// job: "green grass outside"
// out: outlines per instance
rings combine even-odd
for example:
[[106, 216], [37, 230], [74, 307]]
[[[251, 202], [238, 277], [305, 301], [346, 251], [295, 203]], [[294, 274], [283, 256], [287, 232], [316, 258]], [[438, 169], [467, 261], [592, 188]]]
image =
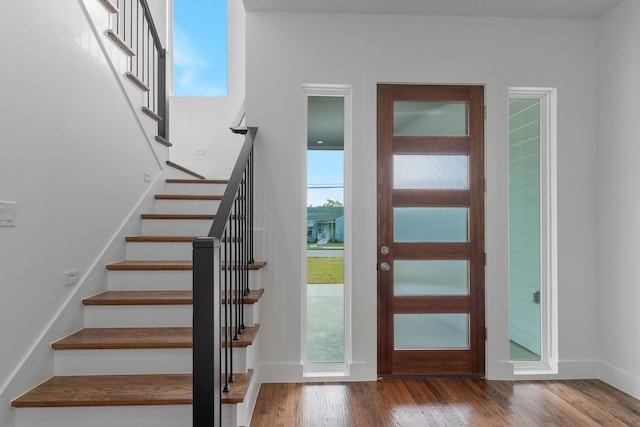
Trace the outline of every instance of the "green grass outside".
[[344, 284], [344, 258], [340, 257], [307, 257], [307, 284]]

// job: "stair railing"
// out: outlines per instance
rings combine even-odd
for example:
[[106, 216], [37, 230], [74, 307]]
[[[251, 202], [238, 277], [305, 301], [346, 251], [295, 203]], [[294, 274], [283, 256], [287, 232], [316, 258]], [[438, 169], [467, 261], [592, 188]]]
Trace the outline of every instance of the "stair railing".
[[238, 340], [244, 329], [244, 298], [249, 292], [249, 268], [254, 261], [253, 250], [253, 170], [254, 160], [253, 147], [257, 128], [251, 127], [247, 129], [244, 143], [212, 225], [208, 237], [198, 238], [193, 243], [193, 426], [221, 426], [221, 404], [224, 393], [229, 392], [235, 379], [233, 375], [233, 343]]
[[130, 1], [126, 0], [112, 0], [119, 11], [115, 16], [115, 33], [130, 49], [135, 55], [129, 57], [129, 72], [140, 82], [145, 86], [146, 98], [146, 108], [161, 118], [158, 123], [158, 135], [166, 139], [167, 107], [167, 69], [166, 62], [167, 50], [163, 47], [154, 22], [147, 0]]

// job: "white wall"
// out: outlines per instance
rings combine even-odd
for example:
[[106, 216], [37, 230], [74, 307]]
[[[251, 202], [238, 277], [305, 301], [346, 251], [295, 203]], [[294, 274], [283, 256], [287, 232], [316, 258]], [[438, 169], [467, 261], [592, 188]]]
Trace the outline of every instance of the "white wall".
[[171, 160], [200, 173], [211, 179], [228, 179], [244, 139], [240, 136], [231, 134], [229, 128], [245, 97], [245, 11], [241, 1], [228, 1], [228, 97], [171, 97], [169, 108], [169, 138], [172, 143]]
[[599, 107], [598, 114], [600, 118], [598, 157], [598, 198], [599, 318], [600, 354], [602, 362], [602, 378], [640, 399], [640, 341], [639, 336], [640, 316], [640, 249], [637, 244], [637, 237], [640, 233], [640, 200], [638, 196], [640, 145], [638, 141], [638, 126], [640, 90], [640, 53], [637, 42], [640, 38], [640, 2], [627, 0], [622, 2], [599, 20]]
[[[77, 291], [80, 286], [92, 289], [104, 285], [103, 251], [151, 185], [143, 180], [144, 171], [156, 178], [162, 169], [125, 93], [109, 65], [79, 1], [45, 2], [38, 0], [21, 0], [0, 13], [0, 26], [3, 36], [0, 40], [3, 62], [0, 72], [0, 200], [17, 202], [16, 228], [0, 228], [0, 399], [0, 426], [13, 426], [13, 411], [9, 405], [10, 400], [53, 373], [53, 361], [49, 342], [80, 326], [82, 320], [81, 307]], [[79, 270], [81, 281], [78, 285], [63, 286], [66, 270]], [[69, 300], [71, 309], [62, 323], [57, 316]], [[107, 20], [106, 10], [98, 5], [100, 14]]]
[[257, 226], [266, 230], [265, 298], [261, 304], [264, 380], [301, 380], [300, 364], [302, 248], [305, 232], [303, 217], [306, 119], [302, 83], [350, 84], [353, 88], [353, 232], [353, 354], [352, 379], [374, 379], [376, 375], [376, 91], [377, 82], [454, 83], [486, 84], [487, 119], [487, 271], [488, 377], [509, 378], [512, 372], [508, 357], [507, 214], [508, 175], [507, 90], [509, 86], [558, 87], [559, 247], [560, 377], [597, 377], [597, 306], [595, 214], [596, 117], [596, 22], [579, 20], [544, 20], [268, 13], [247, 12], [247, 111], [250, 126], [260, 126], [257, 143], [258, 185], [263, 189]]

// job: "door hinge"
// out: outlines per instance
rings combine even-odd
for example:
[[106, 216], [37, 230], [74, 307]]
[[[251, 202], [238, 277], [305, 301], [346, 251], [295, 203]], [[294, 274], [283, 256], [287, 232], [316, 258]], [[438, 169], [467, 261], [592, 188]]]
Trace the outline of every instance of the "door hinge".
[[488, 338], [488, 331], [486, 326], [484, 329], [484, 340], [487, 340]]

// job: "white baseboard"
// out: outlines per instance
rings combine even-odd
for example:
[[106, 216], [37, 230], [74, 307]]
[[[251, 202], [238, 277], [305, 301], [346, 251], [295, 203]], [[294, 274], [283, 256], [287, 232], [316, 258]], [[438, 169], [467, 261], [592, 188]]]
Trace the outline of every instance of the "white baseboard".
[[614, 387], [632, 396], [637, 399], [640, 399], [640, 377], [629, 372], [604, 362], [600, 362], [600, 379]]
[[487, 375], [488, 380], [553, 380], [576, 379], [591, 379], [600, 377], [600, 362], [596, 360], [561, 360], [558, 364], [558, 374], [531, 374], [513, 375], [513, 363], [506, 361], [495, 364]]

